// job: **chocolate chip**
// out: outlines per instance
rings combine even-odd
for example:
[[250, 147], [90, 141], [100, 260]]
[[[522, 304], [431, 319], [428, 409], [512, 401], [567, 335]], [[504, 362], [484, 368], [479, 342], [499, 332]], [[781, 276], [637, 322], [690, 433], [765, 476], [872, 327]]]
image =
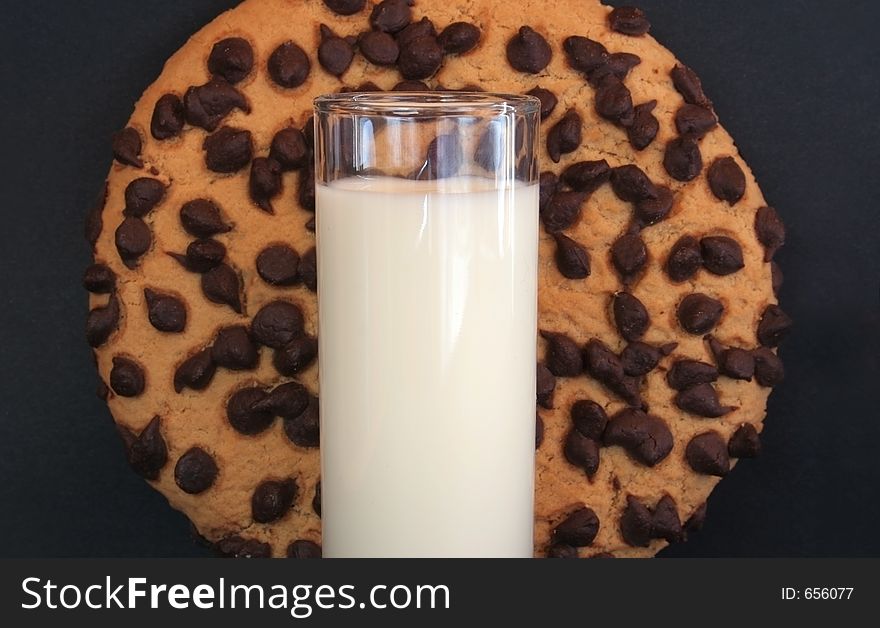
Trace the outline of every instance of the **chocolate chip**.
[[571, 338], [564, 334], [541, 330], [540, 335], [547, 341], [546, 358], [546, 364], [550, 371], [557, 377], [575, 377], [583, 372], [583, 363], [580, 348]]
[[570, 227], [579, 219], [582, 206], [588, 195], [584, 193], [571, 191], [560, 191], [553, 194], [544, 210], [539, 213], [547, 233], [554, 233]]
[[668, 277], [675, 282], [683, 282], [694, 276], [703, 263], [700, 243], [693, 237], [685, 234], [673, 246], [666, 261], [665, 268]]
[[558, 189], [559, 185], [559, 181], [557, 175], [550, 171], [545, 171], [540, 173], [539, 178], [539, 211], [543, 212], [547, 210], [550, 201]]
[[313, 541], [305, 540], [296, 540], [289, 545], [286, 552], [287, 558], [300, 559], [320, 559], [322, 556], [322, 547]]
[[524, 26], [507, 42], [506, 54], [509, 64], [516, 70], [522, 72], [536, 74], [542, 71], [550, 62], [552, 55], [552, 49], [544, 37], [528, 26]]
[[214, 303], [230, 306], [236, 313], [242, 314], [241, 291], [241, 283], [238, 273], [228, 264], [222, 263], [202, 274], [200, 283], [203, 293], [208, 300]]
[[580, 192], [589, 193], [593, 192], [610, 179], [612, 171], [605, 159], [596, 161], [585, 161], [577, 162], [566, 167], [561, 176], [562, 181], [576, 191]]
[[239, 390], [232, 394], [227, 401], [226, 408], [227, 417], [231, 426], [241, 434], [254, 435], [263, 432], [273, 423], [275, 416], [271, 409], [266, 409], [264, 402], [268, 395], [263, 389], [255, 387], [248, 387]]
[[318, 46], [318, 61], [325, 70], [334, 76], [342, 76], [350, 66], [354, 58], [354, 44], [356, 40], [354, 37], [340, 37], [327, 25], [321, 24], [320, 30], [321, 34], [321, 42]]
[[198, 273], [205, 273], [218, 266], [222, 262], [226, 255], [226, 248], [223, 244], [216, 240], [210, 239], [200, 239], [192, 241], [188, 246], [185, 255], [181, 256], [176, 254], [172, 254], [173, 257], [183, 264], [186, 269]]
[[568, 433], [563, 446], [563, 452], [567, 461], [573, 465], [582, 468], [590, 479], [592, 478], [598, 469], [600, 459], [599, 452], [599, 445], [595, 440], [585, 437], [579, 430], [573, 429]]
[[588, 196], [581, 192], [556, 192], [551, 198], [544, 210], [540, 213], [542, 223], [549, 234], [566, 229], [574, 224], [580, 216], [583, 203]]
[[180, 364], [177, 368], [174, 375], [174, 389], [179, 394], [185, 387], [194, 390], [203, 390], [209, 385], [216, 371], [216, 366], [213, 360], [211, 347], [197, 352]]
[[377, 65], [386, 66], [394, 65], [398, 58], [400, 50], [397, 41], [389, 34], [381, 31], [373, 30], [365, 33], [360, 36], [358, 40], [359, 49], [367, 60]]
[[461, 141], [457, 133], [440, 134], [429, 143], [426, 157], [427, 169], [431, 178], [445, 178], [454, 176], [458, 173], [463, 161], [463, 155]]
[[628, 233], [623, 235], [612, 244], [611, 251], [611, 261], [617, 271], [625, 282], [632, 280], [644, 267], [647, 262], [647, 249], [644, 242], [638, 233]]
[[198, 447], [192, 447], [179, 458], [175, 466], [174, 473], [175, 482], [181, 490], [189, 494], [199, 494], [210, 488], [214, 483], [218, 474], [218, 467], [213, 457], [204, 450]]
[[671, 210], [674, 202], [672, 191], [666, 186], [657, 185], [654, 189], [657, 197], [642, 199], [636, 202], [634, 208], [634, 214], [640, 225], [645, 226], [653, 225], [665, 219]]
[[267, 64], [269, 75], [276, 84], [285, 88], [295, 88], [303, 84], [307, 78], [311, 68], [310, 60], [304, 50], [292, 41], [288, 41], [278, 46], [271, 54]]
[[615, 323], [618, 331], [624, 339], [631, 342], [640, 339], [645, 333], [650, 325], [650, 317], [647, 310], [639, 299], [627, 292], [618, 292], [613, 295], [612, 307]]
[[396, 41], [399, 47], [407, 45], [417, 38], [424, 36], [437, 37], [438, 35], [435, 27], [432, 21], [428, 17], [424, 17], [420, 20], [409, 24], [394, 35]]
[[575, 547], [582, 547], [591, 545], [599, 529], [599, 521], [594, 511], [586, 506], [581, 506], [569, 515], [553, 529], [552, 534], [553, 542], [569, 545]]
[[422, 81], [401, 81], [392, 88], [392, 91], [403, 91], [424, 92], [431, 91], [431, 88]]
[[107, 304], [103, 306], [96, 307], [89, 312], [86, 322], [86, 337], [90, 346], [97, 347], [105, 343], [109, 337], [116, 329], [118, 325], [119, 315], [119, 303], [115, 294], [111, 294]]
[[634, 120], [634, 112], [633, 103], [630, 91], [621, 80], [610, 74], [604, 78], [598, 86], [595, 95], [595, 105], [597, 113], [602, 117], [613, 122], [626, 126], [631, 125]]
[[282, 188], [281, 167], [274, 159], [262, 157], [257, 157], [252, 161], [249, 182], [249, 193], [251, 198], [258, 207], [269, 214], [275, 214], [271, 199], [279, 194]]
[[499, 168], [502, 152], [499, 148], [503, 145], [499, 130], [495, 125], [490, 125], [480, 136], [477, 142], [477, 146], [474, 152], [473, 161], [483, 169], [493, 172]]
[[115, 232], [115, 245], [122, 261], [129, 268], [135, 268], [138, 264], [139, 258], [145, 254], [150, 248], [152, 243], [152, 236], [149, 226], [141, 219], [133, 216], [129, 216], [124, 219]]
[[253, 151], [251, 133], [245, 130], [224, 126], [205, 138], [203, 144], [206, 166], [212, 171], [222, 173], [233, 173], [246, 166], [251, 160]]
[[609, 13], [608, 17], [610, 28], [615, 31], [624, 34], [632, 36], [640, 36], [646, 34], [650, 29], [650, 24], [642, 10], [638, 8], [629, 6], [615, 8]]
[[697, 507], [685, 524], [685, 536], [690, 533], [699, 532], [703, 527], [705, 522], [707, 511], [707, 502], [704, 502]]
[[614, 168], [611, 173], [610, 178], [613, 191], [621, 200], [634, 203], [646, 199], [652, 199], [657, 197], [657, 188], [647, 175], [637, 165], [630, 164]]
[[750, 382], [755, 372], [755, 358], [750, 351], [736, 347], [724, 350], [718, 358], [718, 367], [721, 371], [721, 374], [734, 379], [740, 379]]
[[601, 439], [608, 420], [607, 414], [602, 406], [591, 400], [586, 400], [582, 399], [574, 402], [571, 407], [570, 414], [573, 424], [577, 431], [586, 438], [597, 441]]
[[306, 388], [297, 382], [291, 381], [278, 386], [268, 393], [262, 400], [258, 401], [252, 406], [255, 411], [270, 411], [274, 416], [289, 417], [295, 417], [303, 413], [308, 407], [310, 400], [310, 396]]
[[95, 294], [111, 293], [115, 290], [116, 282], [116, 276], [110, 268], [103, 264], [96, 263], [89, 266], [85, 271], [82, 282], [86, 290]]
[[294, 479], [288, 478], [283, 480], [266, 480], [260, 483], [255, 489], [251, 499], [252, 519], [258, 523], [269, 523], [280, 519], [290, 510], [297, 496], [298, 488]]
[[707, 133], [716, 127], [718, 122], [717, 118], [711, 110], [699, 105], [691, 104], [686, 103], [679, 108], [675, 115], [675, 125], [677, 130], [680, 135], [689, 135], [693, 137], [700, 138], [704, 137]]
[[579, 36], [572, 36], [564, 40], [563, 44], [563, 48], [566, 54], [569, 65], [576, 70], [588, 74], [604, 66], [608, 61], [608, 53], [605, 47], [601, 44], [588, 38]]
[[117, 395], [125, 397], [137, 397], [143, 393], [145, 386], [145, 377], [143, 369], [137, 362], [131, 359], [120, 356], [115, 356], [112, 361], [113, 365], [110, 374], [110, 387]]
[[578, 559], [578, 550], [570, 545], [559, 543], [553, 543], [548, 548], [546, 553], [547, 558], [562, 559]]
[[300, 206], [307, 211], [314, 212], [316, 207], [315, 192], [315, 174], [314, 163], [310, 160], [305, 167], [300, 170], [298, 178], [298, 192], [297, 199]]
[[127, 186], [124, 193], [125, 205], [124, 213], [128, 216], [143, 217], [155, 207], [164, 198], [166, 190], [164, 184], [160, 181], [156, 179], [147, 177], [143, 177], [132, 180]]
[[661, 538], [671, 543], [680, 541], [684, 538], [682, 526], [675, 501], [667, 494], [660, 499], [653, 510], [651, 519], [652, 537], [657, 538]]
[[312, 502], [312, 507], [314, 511], [319, 517], [321, 516], [322, 504], [321, 482], [319, 479], [316, 485], [315, 492]]
[[543, 363], [538, 363], [536, 373], [536, 400], [537, 404], [546, 409], [553, 409], [553, 399], [556, 382], [556, 378]]
[[779, 265], [774, 261], [770, 261], [771, 279], [771, 286], [775, 296], [778, 294], [784, 282], [784, 275]]
[[159, 416], [154, 416], [148, 425], [136, 436], [123, 426], [119, 426], [119, 430], [126, 446], [126, 453], [129, 464], [134, 471], [143, 478], [154, 481], [158, 479], [159, 473], [167, 462], [167, 447], [161, 432], [161, 420]]
[[722, 236], [703, 237], [700, 242], [703, 265], [711, 273], [722, 276], [734, 273], [744, 267], [742, 250], [738, 242], [730, 237]]
[[702, 158], [697, 140], [690, 136], [681, 136], [669, 142], [666, 147], [663, 164], [666, 170], [670, 176], [679, 181], [685, 182], [690, 181], [697, 177], [702, 169]]
[[303, 132], [293, 127], [289, 127], [279, 131], [273, 138], [268, 156], [277, 163], [284, 171], [296, 170], [305, 166], [310, 159], [310, 153]]
[[752, 352], [744, 349], [735, 347], [727, 348], [723, 347], [711, 334], [707, 339], [721, 374], [734, 379], [750, 381], [754, 374], [755, 366], [755, 361]]
[[114, 134], [112, 141], [112, 149], [114, 158], [121, 164], [133, 166], [139, 168], [143, 168], [143, 162], [141, 158], [142, 141], [140, 135], [137, 130], [131, 127], [127, 127]]
[[211, 349], [211, 355], [214, 362], [218, 365], [231, 370], [249, 370], [255, 368], [259, 359], [258, 349], [252, 340], [246, 327], [241, 324], [222, 328], [218, 331]]
[[540, 414], [536, 414], [535, 442], [535, 449], [537, 450], [543, 442], [544, 438], [544, 433], [545, 429], [544, 422]]
[[755, 362], [755, 379], [761, 386], [772, 387], [781, 383], [784, 379], [784, 368], [781, 359], [770, 348], [763, 347], [754, 350], [753, 354]]
[[558, 99], [554, 93], [547, 89], [539, 87], [536, 87], [526, 93], [526, 94], [537, 98], [540, 102], [540, 116], [541, 120], [544, 120], [550, 116], [558, 103]]
[[271, 285], [280, 286], [286, 286], [295, 285], [298, 281], [298, 274], [299, 256], [295, 250], [286, 244], [277, 244], [265, 248], [258, 256], [256, 260], [256, 266], [258, 274], [263, 280]]
[[620, 411], [610, 418], [603, 436], [604, 445], [617, 445], [623, 447], [629, 456], [635, 460], [648, 466], [653, 466], [668, 456], [673, 447], [673, 439], [670, 430], [662, 419], [635, 408], [627, 408]]
[[757, 330], [757, 337], [760, 344], [766, 347], [776, 347], [788, 334], [792, 325], [792, 319], [777, 305], [768, 305], [765, 309], [759, 322]]
[[710, 188], [715, 196], [719, 199], [725, 201], [730, 205], [736, 204], [744, 195], [746, 183], [745, 175], [740, 167], [732, 157], [723, 157], [715, 160], [706, 172]]
[[641, 63], [641, 59], [637, 54], [618, 52], [609, 54], [606, 63], [589, 74], [588, 80], [594, 87], [598, 86], [604, 80], [605, 76], [611, 75], [621, 80], [625, 79], [629, 72], [635, 67]]
[[586, 370], [592, 377], [602, 383], [613, 392], [633, 406], [641, 406], [641, 401], [639, 380], [625, 374], [620, 358], [603, 343], [596, 339], [591, 339], [587, 344], [584, 351]]
[[298, 374], [310, 365], [317, 355], [318, 343], [316, 339], [306, 335], [302, 335], [294, 338], [281, 348], [275, 351], [273, 358], [273, 363], [277, 371], [283, 375], [290, 376]]
[[755, 229], [758, 240], [765, 249], [764, 261], [771, 261], [777, 250], [783, 246], [785, 242], [785, 229], [784, 224], [774, 207], [764, 206], [756, 210]]
[[244, 38], [230, 37], [221, 40], [215, 43], [208, 58], [208, 69], [212, 74], [220, 76], [232, 85], [244, 79], [252, 70], [254, 59], [251, 45]]
[[312, 292], [317, 292], [317, 271], [316, 250], [313, 246], [301, 256], [298, 271], [299, 280]]
[[250, 107], [244, 96], [224, 79], [215, 77], [204, 85], [188, 87], [183, 99], [186, 119], [189, 124], [200, 127], [210, 132], [215, 130], [223, 119], [234, 109], [250, 112]]
[[717, 380], [719, 374], [717, 368], [711, 364], [691, 359], [682, 359], [674, 362], [667, 374], [667, 381], [670, 387], [676, 390], [681, 391], [696, 385], [704, 383], [710, 383]]
[[185, 120], [185, 112], [183, 104], [178, 96], [172, 93], [167, 93], [160, 97], [156, 102], [151, 119], [151, 123], [150, 127], [152, 136], [158, 140], [164, 140], [172, 138], [180, 134], [183, 128]]
[[365, 6], [366, 0], [323, 0], [324, 4], [332, 11], [340, 15], [352, 15], [362, 10]]
[[724, 312], [724, 305], [719, 301], [701, 293], [693, 293], [683, 298], [677, 309], [677, 316], [681, 325], [687, 332], [697, 335], [703, 335], [711, 331], [719, 322]]
[[246, 559], [255, 558], [271, 558], [271, 546], [267, 543], [260, 542], [255, 539], [247, 539], [234, 535], [223, 539], [217, 543], [216, 548], [217, 552], [222, 556], [230, 558], [242, 558]]
[[303, 317], [300, 308], [295, 304], [285, 301], [273, 301], [260, 309], [254, 317], [251, 328], [251, 333], [256, 341], [268, 347], [280, 349], [303, 332]]
[[213, 201], [206, 199], [197, 199], [186, 202], [180, 209], [180, 220], [185, 230], [192, 235], [200, 238], [209, 237], [221, 233], [229, 232], [232, 227], [225, 223], [221, 215], [220, 209]]
[[637, 105], [633, 110], [632, 121], [626, 130], [628, 139], [631, 145], [637, 150], [642, 150], [648, 147], [654, 140], [659, 130], [659, 122], [653, 114], [657, 101], [652, 99], [651, 101]]
[[574, 151], [580, 146], [582, 139], [582, 119], [575, 109], [570, 109], [555, 125], [551, 127], [547, 134], [547, 150], [549, 155], [554, 163], [558, 163], [562, 155]]
[[728, 442], [728, 453], [730, 457], [739, 458], [756, 458], [760, 455], [761, 447], [760, 438], [755, 426], [749, 423], [744, 423], [735, 431]]
[[400, 46], [400, 51], [397, 63], [398, 69], [405, 80], [421, 80], [429, 78], [435, 74], [442, 64], [443, 58], [443, 50], [440, 46], [436, 37], [425, 35], [413, 39]]
[[465, 22], [455, 22], [445, 27], [438, 37], [438, 42], [443, 49], [448, 54], [463, 54], [473, 49], [479, 41], [481, 34], [480, 29], [471, 23]]
[[628, 344], [621, 353], [620, 357], [624, 372], [628, 376], [639, 377], [645, 375], [657, 367], [661, 358], [669, 354], [677, 345], [677, 343], [671, 343], [658, 348], [640, 341], [636, 341]]
[[691, 468], [697, 473], [722, 477], [726, 475], [730, 468], [729, 456], [726, 444], [721, 436], [715, 431], [709, 431], [694, 436], [688, 444], [685, 451], [685, 458]]
[[635, 547], [647, 547], [652, 537], [652, 515], [650, 510], [636, 498], [631, 495], [627, 495], [627, 502], [619, 521], [621, 536], [628, 545]]
[[589, 254], [586, 249], [574, 240], [560, 232], [555, 232], [553, 236], [556, 242], [556, 249], [554, 258], [558, 269], [563, 276], [569, 279], [583, 279], [591, 274]]
[[670, 72], [674, 87], [682, 96], [686, 103], [700, 106], [709, 109], [713, 108], [712, 102], [705, 96], [700, 80], [694, 71], [685, 65], [677, 64]]
[[320, 440], [319, 417], [319, 402], [318, 398], [310, 395], [308, 404], [305, 410], [299, 415], [285, 417], [283, 423], [284, 431], [288, 439], [295, 444], [301, 447], [311, 448], [319, 446]]
[[717, 418], [728, 414], [736, 408], [732, 406], [724, 406], [720, 404], [718, 393], [710, 383], [701, 383], [688, 388], [677, 393], [674, 399], [675, 405], [681, 409], [701, 417], [712, 418]]
[[370, 23], [374, 29], [389, 33], [396, 33], [401, 30], [409, 24], [412, 18], [412, 12], [410, 7], [414, 4], [413, 0], [383, 0], [373, 8], [370, 17]]
[[178, 333], [185, 329], [187, 320], [187, 310], [183, 301], [174, 296], [147, 288], [144, 290], [149, 320], [155, 329], [165, 332]]

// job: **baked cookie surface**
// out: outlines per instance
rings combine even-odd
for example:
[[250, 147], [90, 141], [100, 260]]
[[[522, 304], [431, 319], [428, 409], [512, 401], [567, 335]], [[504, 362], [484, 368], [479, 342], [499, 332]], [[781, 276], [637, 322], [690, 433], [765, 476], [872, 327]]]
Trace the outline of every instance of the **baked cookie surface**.
[[757, 456], [767, 396], [784, 374], [774, 350], [792, 323], [776, 303], [773, 287], [782, 279], [771, 258], [784, 241], [783, 223], [767, 203], [693, 73], [646, 33], [650, 26], [639, 10], [606, 8], [593, 0], [527, 0], [517, 5], [492, 1], [248, 0], [209, 23], [169, 59], [161, 75], [142, 95], [126, 128], [113, 138], [114, 160], [101, 201], [89, 215], [86, 230], [95, 255], [84, 281], [91, 294], [87, 329], [110, 410], [120, 429], [131, 466], [191, 519], [199, 532], [226, 555], [312, 557], [320, 552], [317, 345], [310, 118], [314, 96], [344, 89], [475, 89], [538, 95], [544, 107], [541, 148], [542, 192], [539, 276], [538, 405], [542, 437], [537, 448], [535, 556], [651, 556], [700, 522], [709, 492], [740, 458]]

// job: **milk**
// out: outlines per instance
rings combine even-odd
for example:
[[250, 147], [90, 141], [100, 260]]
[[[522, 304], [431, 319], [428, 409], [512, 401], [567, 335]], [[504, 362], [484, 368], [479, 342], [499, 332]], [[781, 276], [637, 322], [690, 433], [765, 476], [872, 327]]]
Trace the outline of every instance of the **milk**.
[[498, 192], [485, 180], [469, 177], [424, 181], [380, 177], [371, 179], [351, 178], [317, 186], [317, 208], [323, 553], [327, 557], [532, 557], [535, 399], [538, 186], [520, 185]]

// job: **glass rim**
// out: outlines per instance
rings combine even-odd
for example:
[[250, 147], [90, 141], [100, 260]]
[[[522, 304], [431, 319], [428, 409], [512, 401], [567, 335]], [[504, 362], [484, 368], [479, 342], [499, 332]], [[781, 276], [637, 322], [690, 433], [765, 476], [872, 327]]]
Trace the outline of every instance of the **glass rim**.
[[498, 116], [514, 114], [537, 114], [540, 110], [540, 100], [534, 96], [494, 92], [454, 91], [431, 92], [421, 91], [401, 91], [397, 92], [351, 92], [327, 94], [316, 97], [313, 102], [317, 114], [359, 115], [369, 117], [402, 118], [428, 118], [476, 115], [487, 115]]

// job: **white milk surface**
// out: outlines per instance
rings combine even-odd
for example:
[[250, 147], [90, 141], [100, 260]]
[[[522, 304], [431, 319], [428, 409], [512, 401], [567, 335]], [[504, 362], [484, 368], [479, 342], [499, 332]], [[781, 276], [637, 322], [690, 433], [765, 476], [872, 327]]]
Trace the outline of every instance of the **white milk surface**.
[[463, 177], [433, 181], [382, 178], [348, 179], [317, 187], [317, 206], [323, 553], [327, 557], [532, 557], [536, 335], [536, 280], [538, 225], [538, 186], [520, 186], [497, 192], [481, 179]]

